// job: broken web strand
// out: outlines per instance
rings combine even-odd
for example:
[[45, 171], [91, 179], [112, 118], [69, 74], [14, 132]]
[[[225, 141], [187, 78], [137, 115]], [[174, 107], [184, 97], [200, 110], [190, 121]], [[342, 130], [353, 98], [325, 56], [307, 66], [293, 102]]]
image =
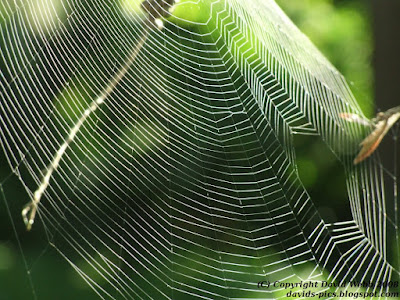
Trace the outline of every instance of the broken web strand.
[[155, 27], [159, 30], [163, 30], [164, 24], [161, 18], [169, 16], [171, 12], [175, 1], [166, 1], [164, 0], [156, 1], [149, 0], [142, 3], [142, 8], [148, 12], [148, 16], [144, 22], [144, 32], [139, 41], [134, 47], [122, 67], [99, 96], [95, 99], [83, 113], [79, 119], [72, 128], [71, 128], [67, 137], [54, 156], [39, 186], [33, 195], [32, 201], [26, 204], [22, 210], [21, 214], [27, 230], [30, 231], [35, 220], [35, 218], [40, 201], [50, 182], [52, 175], [57, 169], [64, 154], [79, 132], [81, 127], [90, 115], [96, 111], [105, 101], [124, 77], [132, 64], [134, 63], [145, 43], [151, 30]]

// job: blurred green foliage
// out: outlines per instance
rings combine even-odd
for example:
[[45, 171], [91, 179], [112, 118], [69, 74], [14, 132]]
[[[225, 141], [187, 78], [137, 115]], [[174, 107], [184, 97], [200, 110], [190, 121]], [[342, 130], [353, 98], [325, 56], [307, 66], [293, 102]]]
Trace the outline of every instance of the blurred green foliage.
[[[371, 60], [372, 46], [372, 34], [368, 3], [360, 0], [337, 1], [329, 0], [277, 0], [278, 3], [294, 22], [328, 58], [347, 79], [351, 84], [352, 89], [366, 115], [371, 116], [373, 109], [373, 89]], [[16, 207], [6, 208], [5, 203], [11, 204], [12, 200], [23, 195], [9, 192], [10, 194], [0, 196], [6, 198], [1, 200], [2, 206], [0, 211], [2, 223], [0, 234], [0, 299], [31, 299], [35, 295], [40, 299], [53, 299], [53, 295], [58, 295], [58, 299], [84, 299], [97, 298], [93, 291], [57, 252], [48, 245], [47, 237], [37, 234], [43, 229], [37, 224], [37, 231], [17, 237], [23, 242], [23, 249], [32, 253], [24, 253], [29, 257], [36, 257], [35, 261], [29, 261], [28, 265], [36, 268], [28, 279], [25, 263], [18, 246], [7, 210], [19, 212], [21, 208], [17, 200]], [[331, 207], [336, 205], [335, 212], [343, 207], [346, 198], [344, 182], [344, 174], [340, 171], [342, 167], [338, 165], [335, 158], [328, 155], [329, 151], [323, 144], [311, 139], [295, 141], [299, 147], [298, 158], [298, 167], [300, 176], [305, 186], [309, 191], [321, 213], [324, 220], [335, 221], [334, 211], [330, 211], [324, 215], [327, 210], [321, 202], [330, 203]], [[5, 156], [0, 154], [1, 178], [5, 178], [10, 172]], [[21, 221], [16, 227], [23, 227], [22, 221], [13, 216], [12, 220]], [[190, 13], [196, 16], [195, 8], [191, 7]], [[15, 181], [16, 186], [23, 190], [19, 183]], [[28, 282], [31, 277], [34, 282]]]
[[[356, 99], [366, 116], [372, 117], [374, 112], [373, 89], [374, 85], [373, 80], [372, 56], [373, 50], [372, 24], [369, 1], [361, 0], [348, 0], [344, 1], [332, 0], [306, 0], [302, 1], [290, 0], [276, 0], [283, 10], [298, 27], [343, 75], [349, 84]], [[307, 189], [323, 220], [330, 222], [347, 220], [351, 218], [346, 189], [344, 169], [319, 138], [304, 137], [295, 137], [295, 141], [298, 163], [297, 167], [300, 178]]]
[[343, 75], [349, 83], [355, 97], [366, 115], [372, 117], [374, 111], [373, 92], [374, 86], [372, 64], [373, 43], [372, 26], [369, 1], [363, 0], [349, 0], [345, 1], [323, 0], [304, 0], [300, 1], [292, 0], [277, 0], [277, 2], [285, 12], [299, 28]]

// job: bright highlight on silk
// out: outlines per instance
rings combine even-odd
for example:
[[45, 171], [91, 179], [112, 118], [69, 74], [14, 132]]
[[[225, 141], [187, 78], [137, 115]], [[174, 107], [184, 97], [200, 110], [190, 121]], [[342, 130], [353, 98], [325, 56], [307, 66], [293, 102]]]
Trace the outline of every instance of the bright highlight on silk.
[[[150, 32], [154, 30], [162, 30], [164, 26], [163, 19], [170, 16], [174, 7], [178, 0], [147, 0], [142, 2], [141, 6], [147, 15], [143, 23], [145, 29], [137, 44], [133, 48], [123, 66], [111, 80], [104, 90], [100, 94], [89, 106], [70, 130], [68, 135], [61, 146], [55, 154], [41, 181], [30, 202], [26, 204], [22, 210], [21, 214], [27, 230], [31, 229], [42, 197], [50, 183], [51, 178], [53, 174], [57, 169], [63, 156], [68, 148], [73, 142], [81, 127], [92, 114], [106, 101], [109, 96], [124, 77], [137, 58], [147, 39]], [[361, 149], [357, 156], [354, 160], [354, 164], [358, 164], [370, 156], [377, 148], [384, 137], [390, 129], [400, 118], [400, 106], [399, 106], [380, 113], [371, 121], [364, 119], [358, 115], [349, 113], [341, 113], [340, 117], [350, 122], [354, 122], [366, 126], [373, 126], [374, 130], [360, 143]]]

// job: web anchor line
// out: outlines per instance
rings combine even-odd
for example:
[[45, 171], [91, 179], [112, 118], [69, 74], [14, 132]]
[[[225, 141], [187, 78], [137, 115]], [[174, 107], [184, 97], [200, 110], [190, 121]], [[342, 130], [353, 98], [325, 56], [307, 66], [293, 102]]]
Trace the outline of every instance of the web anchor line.
[[63, 143], [54, 156], [50, 164], [46, 170], [45, 175], [36, 191], [34, 192], [32, 200], [25, 205], [21, 212], [27, 231], [30, 231], [34, 222], [38, 207], [42, 197], [49, 184], [53, 173], [56, 171], [63, 156], [70, 145], [74, 140], [81, 127], [92, 113], [94, 113], [105, 101], [124, 77], [136, 59], [144, 45], [148, 37], [150, 31], [155, 28], [161, 30], [165, 27], [162, 19], [171, 15], [176, 0], [147, 0], [142, 2], [141, 7], [147, 14], [146, 20], [143, 22], [145, 29], [139, 41], [133, 48], [127, 59], [124, 63], [122, 67], [96, 99], [92, 101], [88, 108], [84, 112], [69, 132]]

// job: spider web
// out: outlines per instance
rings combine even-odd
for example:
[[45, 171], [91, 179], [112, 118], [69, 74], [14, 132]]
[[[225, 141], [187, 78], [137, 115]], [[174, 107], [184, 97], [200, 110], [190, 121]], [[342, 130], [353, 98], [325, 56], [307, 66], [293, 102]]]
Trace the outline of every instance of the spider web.
[[[296, 283], [307, 281], [345, 283], [342, 287], [319, 287], [311, 289], [314, 293], [349, 291], [390, 293], [391, 286], [350, 287], [347, 283], [354, 281], [385, 282], [398, 280], [399, 243], [398, 239], [397, 178], [380, 163], [379, 152], [357, 167], [352, 163], [360, 142], [370, 128], [340, 119], [341, 112], [363, 115], [343, 77], [290, 21], [272, 0], [222, 1], [181, 1], [175, 9], [185, 5], [201, 9], [205, 18], [174, 17], [166, 21], [163, 31], [152, 30], [133, 65], [102, 106], [89, 117], [64, 155], [40, 203], [34, 229], [45, 233], [46, 250], [55, 249], [101, 298], [136, 299], [217, 299], [284, 298], [289, 290], [281, 285], [259, 288], [257, 283], [262, 281]], [[23, 224], [18, 211], [28, 200], [8, 197], [18, 178], [30, 199], [53, 158], [74, 124], [122, 66], [145, 30], [144, 15], [136, 8], [127, 9], [122, 2], [104, 1], [26, 1], [2, 1], [0, 5], [1, 22], [0, 137], [2, 148], [12, 172], [0, 180], [1, 194], [24, 253]], [[322, 218], [298, 173], [295, 139], [311, 136], [325, 144], [346, 175], [349, 218], [332, 223]], [[26, 259], [26, 276], [32, 279], [38, 261]], [[34, 297], [41, 296], [32, 283]], [[305, 291], [300, 286], [291, 291]]]

